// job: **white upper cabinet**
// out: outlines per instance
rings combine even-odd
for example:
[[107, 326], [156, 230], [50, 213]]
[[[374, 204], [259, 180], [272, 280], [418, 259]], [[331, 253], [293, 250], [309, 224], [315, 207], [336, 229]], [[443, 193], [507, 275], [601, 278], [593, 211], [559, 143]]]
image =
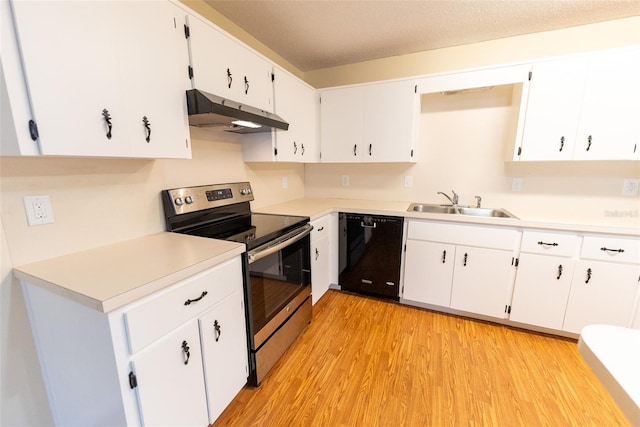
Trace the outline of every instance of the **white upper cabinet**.
[[321, 161], [325, 163], [354, 162], [412, 162], [416, 159], [414, 150], [418, 127], [419, 101], [414, 81], [395, 81], [358, 86], [352, 86], [322, 90], [321, 95], [320, 120], [321, 148]]
[[190, 157], [183, 79], [178, 74], [187, 64], [187, 47], [184, 39], [180, 42], [182, 14], [179, 8], [167, 2], [31, 2], [15, 1], [13, 5], [15, 16], [15, 25], [24, 64], [25, 79], [30, 99], [32, 117], [38, 128], [39, 154], [50, 155], [136, 157]]
[[191, 64], [193, 75], [193, 88], [201, 90], [270, 112], [274, 109], [273, 100], [272, 65], [266, 60], [245, 47], [211, 24], [194, 15], [188, 15], [189, 41]]
[[523, 136], [521, 146], [516, 148], [513, 159], [526, 161], [555, 160], [637, 160], [640, 141], [640, 123], [637, 119], [640, 95], [640, 83], [637, 77], [640, 73], [640, 49], [625, 49], [584, 56], [539, 62], [533, 65]]
[[577, 160], [636, 160], [640, 146], [640, 49], [635, 50], [608, 52], [592, 56], [590, 61], [573, 156]]

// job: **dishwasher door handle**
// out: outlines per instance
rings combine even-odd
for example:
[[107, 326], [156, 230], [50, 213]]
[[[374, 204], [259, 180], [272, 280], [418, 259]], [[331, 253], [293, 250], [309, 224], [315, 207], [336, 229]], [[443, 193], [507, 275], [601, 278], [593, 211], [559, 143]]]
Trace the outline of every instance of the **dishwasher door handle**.
[[372, 225], [367, 225], [363, 222], [360, 223], [361, 227], [366, 228], [377, 228], [377, 223], [373, 223]]

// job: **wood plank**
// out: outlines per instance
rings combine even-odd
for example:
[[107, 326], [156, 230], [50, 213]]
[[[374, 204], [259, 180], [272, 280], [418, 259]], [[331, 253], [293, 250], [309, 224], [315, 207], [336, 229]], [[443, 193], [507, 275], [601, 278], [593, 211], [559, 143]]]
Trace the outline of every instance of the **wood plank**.
[[578, 353], [576, 341], [533, 333], [517, 329], [406, 306], [391, 302], [330, 290], [314, 306], [314, 320], [272, 370], [259, 388], [244, 388], [216, 422], [214, 426], [388, 426], [496, 425], [505, 426], [629, 426], [628, 422]]

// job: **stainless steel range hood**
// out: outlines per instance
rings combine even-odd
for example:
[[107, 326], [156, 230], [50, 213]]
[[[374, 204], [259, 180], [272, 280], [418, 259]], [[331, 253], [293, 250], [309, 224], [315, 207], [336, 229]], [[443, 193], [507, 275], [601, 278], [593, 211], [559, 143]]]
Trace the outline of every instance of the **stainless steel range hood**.
[[273, 129], [288, 130], [289, 124], [276, 114], [271, 113], [196, 89], [186, 90], [189, 121], [190, 126], [203, 127], [221, 127], [225, 131], [244, 134], [250, 133], [269, 132]]

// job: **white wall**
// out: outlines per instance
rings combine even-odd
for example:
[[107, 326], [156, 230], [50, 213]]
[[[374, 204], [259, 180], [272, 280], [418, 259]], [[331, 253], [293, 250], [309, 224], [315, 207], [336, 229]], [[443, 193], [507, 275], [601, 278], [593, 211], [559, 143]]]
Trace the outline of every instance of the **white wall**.
[[[241, 147], [235, 135], [227, 135], [219, 142], [204, 139], [206, 132], [195, 129], [192, 133], [193, 160], [95, 159], [85, 158], [22, 158], [0, 157], [0, 226], [0, 376], [0, 423], [3, 427], [16, 426], [43, 426], [53, 424], [50, 413], [21, 289], [10, 273], [14, 266], [163, 231], [164, 223], [159, 192], [164, 189], [184, 186], [250, 180], [255, 193], [254, 207], [304, 197], [304, 166], [294, 164], [244, 164]], [[23, 195], [50, 195], [56, 223], [31, 227], [27, 225], [22, 200]], [[282, 176], [288, 177], [288, 189], [282, 189]]]

